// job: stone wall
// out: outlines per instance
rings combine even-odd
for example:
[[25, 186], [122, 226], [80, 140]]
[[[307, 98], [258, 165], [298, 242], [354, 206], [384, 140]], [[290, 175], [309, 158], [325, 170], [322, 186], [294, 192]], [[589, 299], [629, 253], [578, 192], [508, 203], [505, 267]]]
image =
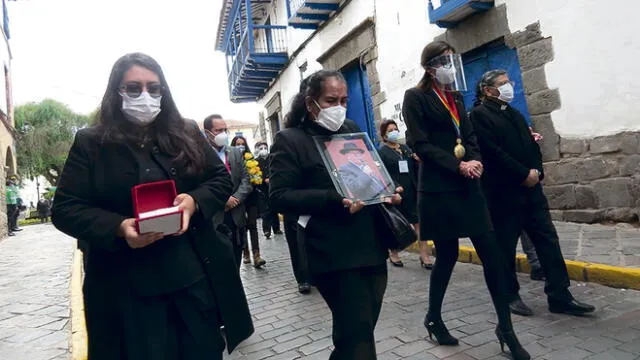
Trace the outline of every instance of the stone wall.
[[554, 218], [558, 220], [591, 223], [606, 221], [621, 222], [637, 222], [640, 214], [640, 133], [626, 132], [619, 134], [588, 139], [568, 139], [560, 138], [558, 142], [558, 159], [545, 162], [545, 190]]
[[629, 132], [589, 139], [563, 139], [556, 133], [550, 113], [561, 107], [561, 98], [559, 89], [548, 89], [544, 65], [554, 59], [552, 37], [542, 38], [539, 22], [527, 26], [524, 30], [505, 36], [505, 43], [518, 51], [518, 55], [528, 108], [535, 130], [545, 137], [540, 143], [546, 177], [544, 181], [545, 191], [554, 220], [586, 223], [605, 222], [638, 222], [640, 203], [640, 133]]

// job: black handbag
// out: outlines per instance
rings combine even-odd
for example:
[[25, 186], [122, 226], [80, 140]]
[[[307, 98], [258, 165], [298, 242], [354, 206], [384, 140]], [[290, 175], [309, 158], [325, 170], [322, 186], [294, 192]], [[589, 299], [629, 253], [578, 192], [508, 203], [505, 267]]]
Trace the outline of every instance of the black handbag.
[[389, 249], [398, 251], [403, 250], [413, 244], [417, 239], [417, 234], [414, 228], [395, 206], [386, 204], [380, 204], [376, 206], [379, 208], [380, 227], [380, 235]]

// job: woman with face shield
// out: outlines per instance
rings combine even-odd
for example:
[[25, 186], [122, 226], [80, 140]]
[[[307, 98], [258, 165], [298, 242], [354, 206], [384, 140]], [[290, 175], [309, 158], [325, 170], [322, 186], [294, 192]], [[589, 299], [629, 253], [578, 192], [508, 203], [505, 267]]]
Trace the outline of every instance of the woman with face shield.
[[[314, 283], [333, 314], [333, 342], [335, 347], [329, 359], [376, 359], [374, 330], [381, 308], [387, 281], [387, 270], [386, 266], [387, 250], [374, 221], [374, 208], [342, 197], [336, 190], [331, 177], [313, 140], [313, 136], [360, 132], [354, 121], [346, 120], [347, 84], [340, 72], [324, 70], [315, 73], [302, 82], [299, 93], [294, 97], [290, 111], [286, 117], [285, 129], [277, 133], [271, 153], [270, 200], [273, 209], [281, 213], [300, 215], [298, 230], [303, 236], [310, 274]], [[400, 196], [394, 195], [394, 202], [399, 204]]]
[[[177, 108], [159, 64], [146, 54], [134, 53], [123, 56], [114, 64], [95, 125], [78, 131], [59, 180], [52, 209], [52, 220], [57, 229], [77, 239], [85, 259], [83, 291], [88, 338], [88, 358], [94, 360], [133, 359], [188, 360], [221, 359], [225, 344], [220, 332], [221, 324], [225, 326], [226, 345], [230, 351], [253, 332], [252, 321], [230, 244], [215, 231], [211, 220], [214, 214], [222, 211], [232, 190], [231, 180], [224, 165], [203, 138], [195, 122], [183, 119]], [[133, 186], [172, 179], [178, 194], [172, 202], [182, 213], [182, 227], [176, 235], [169, 235], [162, 232], [139, 233], [131, 194]]]
[[485, 277], [498, 317], [498, 325], [495, 332], [501, 346], [507, 345], [514, 359], [530, 359], [529, 355], [520, 344], [513, 330], [507, 298], [505, 283], [505, 266], [495, 239], [485, 199], [478, 182], [484, 171], [474, 131], [467, 117], [459, 90], [466, 90], [461, 58], [449, 44], [439, 41], [427, 44], [422, 53], [421, 64], [425, 71], [423, 78], [417, 86], [406, 91], [403, 106], [403, 114], [407, 124], [413, 149], [421, 160], [418, 202], [421, 238], [433, 240], [437, 254], [437, 260], [431, 273], [429, 292], [429, 307], [424, 322], [430, 337], [434, 336], [440, 345], [458, 345], [458, 340], [449, 333], [441, 317], [441, 310], [444, 297], [453, 269], [458, 257], [458, 238], [470, 237], [477, 252], [482, 261]]

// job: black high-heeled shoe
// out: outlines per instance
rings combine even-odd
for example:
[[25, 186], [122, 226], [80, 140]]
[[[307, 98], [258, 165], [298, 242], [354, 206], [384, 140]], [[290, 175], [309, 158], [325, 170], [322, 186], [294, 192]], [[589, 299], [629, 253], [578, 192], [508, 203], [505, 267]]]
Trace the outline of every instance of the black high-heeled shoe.
[[428, 270], [432, 270], [433, 268], [433, 263], [425, 263], [421, 256], [419, 259], [420, 261], [421, 268], [424, 268]]
[[425, 318], [424, 325], [426, 328], [430, 339], [433, 340], [432, 334], [436, 339], [436, 340], [439, 345], [451, 346], [455, 346], [459, 344], [458, 340], [450, 334], [443, 321], [442, 320], [434, 321], [430, 321]]
[[508, 347], [510, 351], [511, 355], [514, 360], [530, 360], [531, 358], [530, 354], [525, 350], [519, 342], [514, 332], [515, 331], [504, 332], [497, 328], [496, 327], [495, 333], [500, 343], [501, 349], [504, 353], [504, 348], [505, 342]]

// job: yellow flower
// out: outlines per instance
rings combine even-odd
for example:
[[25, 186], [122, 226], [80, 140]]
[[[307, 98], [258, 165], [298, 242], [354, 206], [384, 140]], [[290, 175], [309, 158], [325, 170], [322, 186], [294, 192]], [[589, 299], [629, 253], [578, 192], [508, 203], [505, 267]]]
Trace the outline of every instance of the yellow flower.
[[248, 166], [254, 168], [252, 167], [256, 167], [260, 164], [255, 160], [249, 160], [247, 163]]
[[253, 175], [257, 174], [258, 169], [257, 171], [256, 169], [252, 167], [248, 169], [249, 174]]
[[253, 158], [252, 154], [248, 153], [245, 153], [244, 155], [244, 159], [247, 160], [249, 160]]

